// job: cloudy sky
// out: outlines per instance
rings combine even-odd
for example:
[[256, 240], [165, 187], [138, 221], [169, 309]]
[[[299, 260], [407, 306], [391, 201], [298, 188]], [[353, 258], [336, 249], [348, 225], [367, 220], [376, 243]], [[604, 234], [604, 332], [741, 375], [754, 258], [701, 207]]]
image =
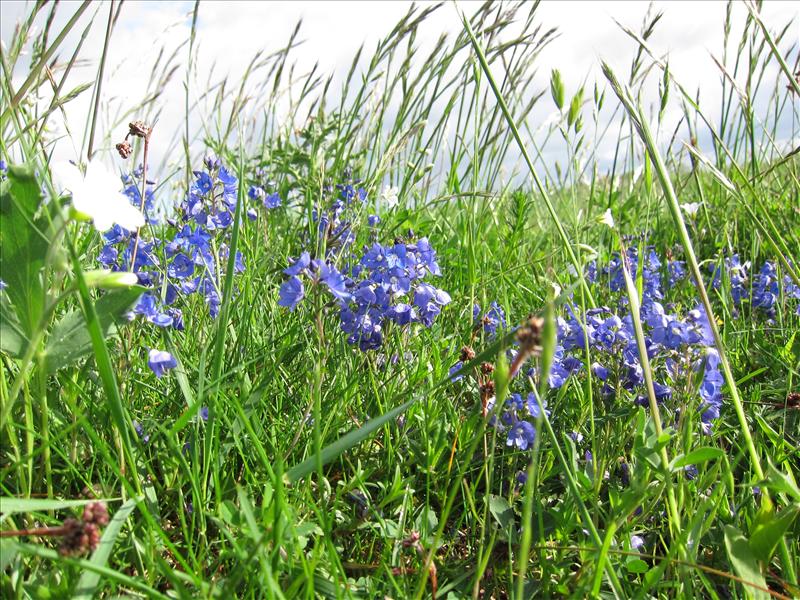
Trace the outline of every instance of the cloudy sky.
[[[233, 82], [243, 72], [252, 56], [258, 51], [269, 52], [284, 47], [296, 23], [302, 18], [300, 36], [303, 42], [293, 53], [301, 72], [318, 62], [321, 72], [345, 74], [358, 47], [364, 42], [366, 55], [408, 10], [408, 2], [238, 2], [209, 0], [200, 4], [197, 34], [197, 76], [212, 72], [216, 76], [230, 75]], [[603, 81], [598, 67], [602, 59], [621, 71], [628, 67], [637, 46], [620, 29], [615, 21], [637, 30], [651, 3], [630, 1], [622, 2], [542, 2], [535, 23], [558, 28], [560, 35], [539, 58], [540, 88], [546, 88], [551, 68], [561, 70], [568, 91], [585, 82]], [[126, 0], [115, 29], [103, 85], [103, 102], [121, 112], [134, 105], [141, 97], [151, 70], [163, 47], [167, 56], [188, 38], [194, 2], [141, 2]], [[650, 41], [657, 53], [668, 56], [672, 71], [689, 90], [699, 89], [701, 96], [713, 99], [719, 88], [719, 72], [710, 55], [721, 56], [725, 2], [654, 2], [654, 9], [665, 13]], [[83, 28], [95, 17], [81, 54], [89, 62], [77, 70], [69, 83], [92, 81], [102, 46], [109, 3], [97, 1], [86, 11], [74, 33], [63, 45], [61, 60], [70, 54]], [[796, 42], [800, 37], [799, 2], [766, 1], [761, 16], [774, 31], [794, 19], [787, 37]], [[455, 4], [447, 3], [425, 22], [418, 37], [419, 44], [431, 43], [443, 32], [458, 32], [461, 27]], [[175, 63], [181, 65], [161, 98], [164, 108], [161, 121], [182, 121], [184, 48]], [[60, 142], [56, 152], [70, 159], [78, 153], [89, 102], [87, 94], [68, 108], [70, 130], [76, 141], [72, 144]], [[28, 12], [32, 3], [6, 0], [0, 4], [2, 42], [8, 46], [16, 22]], [[54, 25], [64, 24], [79, 4], [63, 1]], [[13, 75], [17, 86], [25, 77], [27, 66], [22, 60]], [[746, 8], [737, 2], [734, 6], [734, 22], [743, 23]], [[48, 11], [42, 11], [35, 22], [40, 31]], [[476, 6], [462, 1], [459, 6], [469, 13]]]

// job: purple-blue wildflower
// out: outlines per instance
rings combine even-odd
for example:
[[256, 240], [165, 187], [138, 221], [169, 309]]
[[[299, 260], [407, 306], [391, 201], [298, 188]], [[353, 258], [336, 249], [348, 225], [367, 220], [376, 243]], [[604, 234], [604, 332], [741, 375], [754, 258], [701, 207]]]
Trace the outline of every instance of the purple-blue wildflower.
[[148, 365], [157, 378], [161, 378], [167, 371], [177, 367], [177, 361], [173, 355], [166, 351], [150, 349], [148, 355]]

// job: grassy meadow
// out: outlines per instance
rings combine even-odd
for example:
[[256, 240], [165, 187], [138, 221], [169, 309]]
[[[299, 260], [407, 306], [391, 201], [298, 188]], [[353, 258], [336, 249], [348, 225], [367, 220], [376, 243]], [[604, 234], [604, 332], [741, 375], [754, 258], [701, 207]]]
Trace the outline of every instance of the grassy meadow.
[[[797, 23], [765, 22], [750, 1], [728, 6], [724, 48], [715, 49], [721, 104], [709, 105], [648, 45], [661, 16], [651, 10], [638, 30], [617, 29], [618, 43], [631, 53], [624, 72], [604, 64], [578, 88], [564, 84], [570, 64], [545, 73], [537, 60], [557, 34], [557, 24], [542, 21], [537, 4], [422, 4], [339, 74], [296, 70], [292, 54], [303, 30], [244, 62], [241, 79], [218, 79], [197, 70], [196, 24], [204, 4], [194, 4], [187, 40], [155, 63], [146, 87], [112, 109], [103, 94], [107, 52], [129, 7], [124, 3], [33, 3], [3, 47], [0, 108], [0, 585], [3, 598], [671, 598], [800, 598], [800, 158], [800, 59]], [[418, 38], [432, 12], [445, 11], [461, 22], [458, 35]], [[182, 119], [165, 118], [162, 91], [170, 81], [182, 82]], [[89, 108], [82, 130], [66, 127], [69, 106], [84, 100]], [[86, 53], [83, 40], [95, 29], [103, 34], [102, 53]], [[54, 155], [63, 146], [75, 149], [72, 164]], [[543, 123], [533, 117], [543, 105], [555, 117]], [[74, 88], [73, 67], [92, 77]]]

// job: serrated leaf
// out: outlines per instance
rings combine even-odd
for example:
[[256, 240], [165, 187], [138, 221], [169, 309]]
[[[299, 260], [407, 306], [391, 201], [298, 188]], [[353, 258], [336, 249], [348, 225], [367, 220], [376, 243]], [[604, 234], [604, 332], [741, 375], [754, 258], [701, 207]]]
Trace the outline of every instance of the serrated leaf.
[[768, 587], [746, 537], [736, 528], [727, 524], [724, 528], [724, 541], [729, 560], [734, 571], [744, 582], [743, 587], [747, 596], [756, 600], [767, 600], [771, 597], [766, 591]]
[[754, 527], [749, 540], [750, 548], [757, 559], [766, 563], [770, 560], [778, 544], [783, 536], [792, 524], [800, 511], [800, 503], [794, 503], [773, 516], [764, 522], [758, 524]]
[[[92, 352], [92, 340], [82, 311], [76, 310], [67, 314], [56, 323], [47, 341], [45, 352], [45, 361], [47, 373], [51, 374], [62, 368], [70, 366]], [[123, 314], [132, 307], [144, 290], [138, 286], [109, 291], [95, 302], [95, 310], [103, 332], [104, 338], [108, 338], [111, 333], [116, 321], [120, 320]]]

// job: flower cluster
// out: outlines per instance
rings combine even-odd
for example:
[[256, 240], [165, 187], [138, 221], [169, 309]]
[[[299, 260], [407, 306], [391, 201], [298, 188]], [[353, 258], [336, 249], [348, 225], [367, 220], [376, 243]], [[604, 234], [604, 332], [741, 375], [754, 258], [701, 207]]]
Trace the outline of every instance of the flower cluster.
[[[306, 284], [321, 285], [331, 295], [338, 306], [341, 328], [347, 335], [348, 343], [358, 346], [362, 351], [373, 350], [381, 347], [385, 329], [392, 323], [402, 327], [415, 323], [430, 327], [444, 306], [450, 302], [450, 295], [426, 281], [427, 277], [441, 275], [435, 251], [426, 237], [415, 239], [396, 239], [393, 244], [384, 245], [376, 241], [363, 247], [360, 255], [350, 253], [346, 266], [340, 270], [336, 265], [337, 259], [345, 254], [356, 240], [352, 208], [364, 204], [367, 191], [351, 183], [336, 185], [338, 195], [327, 208], [313, 211], [312, 218], [317, 225], [319, 254], [325, 259], [311, 258], [310, 252], [303, 252], [283, 273], [289, 277], [280, 287], [278, 304], [293, 311], [305, 296]], [[378, 222], [377, 217], [369, 222], [374, 226]]]
[[[312, 221], [316, 224], [317, 236], [316, 244], [321, 254], [323, 250], [328, 258], [332, 258], [344, 255], [356, 240], [354, 225], [357, 220], [358, 213], [367, 199], [366, 190], [358, 185], [358, 180], [352, 180], [348, 179], [346, 183], [325, 186], [325, 194], [332, 195], [338, 193], [327, 206], [312, 209]], [[379, 220], [374, 214], [370, 220], [370, 226], [376, 226]]]
[[[148, 223], [147, 237], [116, 225], [104, 234], [104, 244], [98, 256], [99, 263], [113, 271], [130, 271], [136, 274], [139, 283], [147, 289], [132, 310], [131, 318], [139, 317], [158, 327], [184, 330], [183, 312], [179, 305], [195, 293], [202, 296], [212, 319], [217, 316], [221, 303], [222, 274], [229, 258], [229, 228], [233, 221], [237, 199], [237, 179], [215, 158], [205, 158], [205, 170], [194, 172], [194, 179], [184, 201], [170, 214], [159, 220], [152, 187], [146, 187], [144, 204]], [[141, 169], [137, 169], [132, 176], [123, 177], [124, 193], [135, 206], [141, 203]], [[159, 378], [166, 370], [174, 367], [174, 360], [166, 351], [155, 357], [152, 350], [147, 360], [150, 367]], [[237, 250], [233, 270], [239, 274], [245, 270], [242, 254]]]
[[426, 275], [440, 275], [435, 253], [426, 237], [414, 242], [397, 242], [391, 246], [384, 246], [376, 242], [364, 249], [364, 254], [348, 269], [342, 272], [330, 261], [311, 259], [309, 253], [305, 252], [283, 272], [290, 277], [279, 289], [279, 304], [293, 311], [305, 295], [304, 279], [324, 286], [338, 304], [342, 331], [348, 334], [348, 343], [357, 344], [362, 351], [377, 349], [382, 345], [383, 331], [390, 322], [402, 326], [418, 322], [429, 328], [444, 306], [450, 302], [450, 295], [425, 281]]
[[[608, 294], [609, 305], [582, 311], [568, 302], [557, 320], [556, 346], [546, 386], [552, 390], [561, 389], [573, 376], [591, 377], [603, 398], [609, 401], [626, 397], [641, 405], [648, 405], [641, 362], [625, 288], [624, 268], [628, 269], [641, 284], [642, 298], [640, 317], [644, 327], [646, 351], [653, 374], [656, 401], [677, 416], [684, 404], [695, 405], [701, 430], [708, 435], [723, 406], [723, 378], [708, 316], [697, 301], [685, 305], [666, 303], [664, 280], [671, 291], [687, 276], [683, 261], [673, 260], [662, 261], [655, 249], [649, 246], [642, 254], [634, 248], [627, 249], [625, 257], [615, 253], [606, 265], [591, 264], [586, 271], [587, 278], [600, 294]], [[784, 277], [782, 290], [774, 263], [766, 262], [748, 287], [748, 263], [743, 263], [734, 255], [725, 260], [725, 273], [733, 302], [737, 306], [749, 298], [753, 307], [772, 315], [782, 294], [793, 298], [800, 297], [800, 289]], [[513, 393], [490, 424], [507, 432], [507, 444], [523, 450], [529, 447], [535, 436], [535, 428], [529, 417], [539, 417], [543, 408], [531, 392], [524, 401], [519, 393]], [[491, 337], [506, 326], [505, 312], [494, 301], [484, 314], [477, 305], [473, 312], [473, 340], [480, 331]], [[451, 380], [456, 381], [464, 377], [463, 366], [474, 354], [466, 356], [451, 367]], [[494, 394], [486, 397], [480, 392], [485, 415], [493, 414]], [[720, 287], [721, 273], [713, 269], [711, 286]], [[537, 368], [530, 368], [526, 374], [535, 380], [538, 376]]]
[[[248, 198], [254, 202], [262, 204], [266, 209], [270, 210], [278, 208], [282, 206], [282, 201], [279, 194], [275, 190], [276, 185], [274, 181], [269, 180], [264, 169], [257, 168], [255, 174], [256, 183], [250, 185], [248, 192]], [[247, 215], [250, 220], [255, 220], [257, 216], [256, 208], [250, 207], [247, 210]]]
[[[770, 260], [765, 261], [750, 283], [749, 278], [750, 262], [741, 263], [738, 254], [734, 254], [724, 259], [724, 271], [730, 287], [730, 295], [735, 308], [741, 307], [743, 303], [749, 299], [751, 308], [763, 313], [770, 320], [775, 317], [782, 295], [787, 299], [800, 300], [800, 286], [795, 285], [787, 274], [781, 279], [776, 264]], [[713, 264], [710, 268], [712, 274], [711, 287], [717, 289], [721, 288], [723, 269], [717, 264]], [[800, 301], [796, 306], [796, 314], [800, 315]]]

